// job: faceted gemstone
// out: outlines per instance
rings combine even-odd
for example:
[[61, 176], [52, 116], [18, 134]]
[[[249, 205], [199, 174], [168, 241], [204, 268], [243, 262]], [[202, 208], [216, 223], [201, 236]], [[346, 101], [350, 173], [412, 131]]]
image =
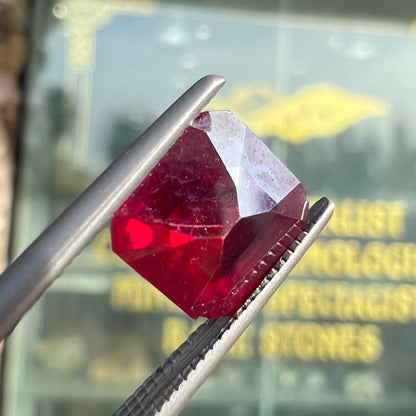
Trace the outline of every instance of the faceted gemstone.
[[238, 118], [228, 111], [202, 112], [140, 185], [115, 214], [111, 226], [113, 251], [193, 318], [201, 316], [213, 318], [232, 314], [252, 292], [305, 226], [308, 210], [305, 190], [298, 180], [250, 130]]

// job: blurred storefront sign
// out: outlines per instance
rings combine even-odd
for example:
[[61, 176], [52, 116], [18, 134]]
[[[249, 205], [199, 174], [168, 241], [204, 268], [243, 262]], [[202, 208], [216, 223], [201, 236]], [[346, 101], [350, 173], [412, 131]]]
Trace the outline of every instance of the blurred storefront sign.
[[[226, 76], [228, 85], [209, 108], [230, 109], [240, 116], [296, 174], [308, 189], [311, 200], [325, 194], [336, 202], [336, 214], [321, 239], [314, 245], [288, 281], [271, 300], [256, 323], [247, 331], [183, 414], [266, 415], [298, 415], [413, 414], [416, 410], [415, 359], [416, 281], [416, 163], [415, 79], [416, 40], [408, 4], [396, 2], [396, 14], [369, 18], [367, 5], [351, 5], [352, 14], [334, 1], [331, 16], [317, 17], [305, 6], [305, 13], [289, 1], [273, 9], [271, 2], [223, 6], [213, 2], [181, 3], [146, 1], [71, 1], [58, 3], [45, 0], [35, 6], [35, 33], [24, 135], [24, 157], [18, 198], [15, 254], [21, 250], [187, 87], [207, 72]], [[18, 327], [10, 341], [6, 375], [4, 416], [110, 414], [128, 393], [181, 342], [196, 324], [123, 264], [110, 250], [109, 231], [104, 229]], [[378, 11], [390, 10], [386, 2], [380, 1]]]

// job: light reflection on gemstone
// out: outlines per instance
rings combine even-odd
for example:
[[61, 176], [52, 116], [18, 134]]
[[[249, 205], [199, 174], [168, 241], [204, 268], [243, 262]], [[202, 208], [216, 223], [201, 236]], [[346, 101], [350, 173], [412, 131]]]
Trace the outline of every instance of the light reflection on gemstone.
[[269, 212], [277, 203], [262, 189], [258, 183], [242, 166], [238, 167], [234, 167], [227, 169], [236, 186], [240, 217], [248, 217], [252, 215], [260, 214], [265, 212]]
[[230, 112], [206, 112], [201, 114], [177, 141], [137, 189], [115, 214], [111, 224], [113, 250], [129, 264], [193, 318], [201, 316], [212, 318], [232, 314], [250, 294], [304, 227], [308, 213], [305, 189], [293, 175], [251, 131]]
[[209, 113], [213, 127], [208, 132], [203, 126], [193, 125], [197, 127], [202, 128], [207, 134], [227, 169], [236, 186], [240, 215], [246, 217], [270, 211], [275, 206], [291, 191], [301, 182], [294, 176], [263, 142], [240, 120], [233, 113], [226, 111], [213, 111]]
[[190, 236], [187, 234], [183, 233], [173, 230], [169, 230], [169, 245], [174, 248], [188, 243], [194, 240], [195, 240], [195, 238]]
[[153, 231], [151, 227], [147, 225], [140, 221], [133, 218], [130, 218], [127, 223], [126, 230], [130, 237], [131, 243], [133, 249], [139, 249], [147, 247], [152, 243], [153, 237]]

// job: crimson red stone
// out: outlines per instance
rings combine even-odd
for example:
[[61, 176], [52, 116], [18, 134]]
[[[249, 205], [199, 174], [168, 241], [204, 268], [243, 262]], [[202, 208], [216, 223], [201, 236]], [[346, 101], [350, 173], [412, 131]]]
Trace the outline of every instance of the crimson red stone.
[[305, 189], [295, 177], [251, 131], [232, 112], [202, 112], [165, 156], [115, 214], [111, 226], [113, 251], [193, 318], [201, 316], [212, 318], [233, 314], [250, 294], [305, 226], [308, 210]]

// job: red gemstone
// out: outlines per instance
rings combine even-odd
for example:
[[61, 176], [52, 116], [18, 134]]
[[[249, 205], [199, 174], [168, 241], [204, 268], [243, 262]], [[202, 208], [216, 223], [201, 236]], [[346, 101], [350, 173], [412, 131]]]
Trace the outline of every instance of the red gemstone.
[[135, 191], [115, 214], [111, 226], [113, 251], [193, 318], [201, 316], [212, 318], [229, 315], [236, 311], [273, 266], [305, 226], [308, 210], [305, 189], [295, 177], [254, 134], [238, 118], [228, 111], [202, 112]]

